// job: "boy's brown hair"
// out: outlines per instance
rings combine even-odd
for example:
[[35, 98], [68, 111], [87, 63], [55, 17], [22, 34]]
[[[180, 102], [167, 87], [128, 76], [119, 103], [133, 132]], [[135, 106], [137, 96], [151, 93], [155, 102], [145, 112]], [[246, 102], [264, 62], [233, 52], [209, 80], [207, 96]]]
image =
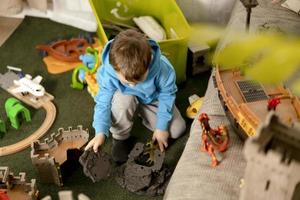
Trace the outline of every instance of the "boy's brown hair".
[[128, 29], [119, 33], [112, 42], [109, 54], [109, 60], [114, 69], [119, 72], [124, 76], [127, 81], [133, 82], [137, 82], [141, 80], [146, 72], [151, 61], [151, 47], [146, 37], [141, 33], [132, 29]]

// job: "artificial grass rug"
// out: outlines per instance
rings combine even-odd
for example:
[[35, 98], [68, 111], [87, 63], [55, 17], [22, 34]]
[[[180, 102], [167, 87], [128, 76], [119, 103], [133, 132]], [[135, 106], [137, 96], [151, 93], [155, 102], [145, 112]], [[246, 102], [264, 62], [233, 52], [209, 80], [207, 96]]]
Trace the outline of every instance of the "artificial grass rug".
[[[72, 89], [70, 86], [72, 72], [67, 72], [62, 74], [54, 75], [48, 73], [41, 58], [35, 48], [36, 45], [64, 38], [76, 37], [83, 31], [45, 19], [38, 18], [26, 17], [22, 23], [9, 39], [0, 47], [0, 73], [5, 73], [7, 65], [22, 68], [24, 73], [31, 74], [34, 78], [37, 74], [43, 76], [42, 84], [45, 88], [47, 92], [51, 94], [55, 97], [54, 102], [56, 106], [57, 112], [56, 120], [46, 135], [56, 132], [58, 128], [81, 125], [90, 130], [90, 138], [94, 137], [94, 131], [91, 125], [92, 121], [94, 104], [92, 97], [87, 93], [86, 89], [82, 91]], [[44, 184], [40, 182], [37, 171], [31, 162], [30, 155], [30, 147], [22, 151], [8, 156], [0, 157], [0, 166], [8, 166], [16, 175], [20, 172], [26, 172], [28, 181], [33, 178], [37, 180], [37, 185], [40, 192], [40, 198], [49, 194], [55, 199], [59, 190], [73, 190], [74, 196], [80, 193], [84, 193], [92, 199], [148, 199], [151, 197], [145, 196], [140, 196], [129, 192], [121, 188], [112, 177], [107, 180], [94, 183], [83, 174], [81, 166], [65, 179], [64, 187], [59, 187], [53, 184]], [[42, 109], [36, 110], [28, 106], [24, 105], [31, 110], [32, 116], [32, 123], [23, 122], [19, 130], [14, 130], [9, 124], [5, 114], [4, 107], [5, 100], [12, 96], [1, 88], [0, 91], [0, 117], [6, 124], [8, 130], [3, 139], [0, 139], [0, 146], [12, 144], [29, 135], [41, 125], [45, 117], [45, 111]], [[188, 96], [195, 93], [200, 96], [204, 94], [209, 76], [209, 72], [202, 75], [188, 79], [186, 83], [181, 86], [177, 94], [176, 104], [183, 116], [188, 105]], [[170, 147], [167, 149], [165, 163], [172, 168], [174, 168], [184, 148], [188, 136], [191, 120], [187, 120], [187, 127], [186, 134], [182, 137], [170, 143]], [[136, 139], [136, 141], [145, 142], [152, 137], [152, 133], [144, 127], [138, 119], [134, 123], [132, 134]], [[109, 137], [102, 149], [110, 154], [111, 148], [111, 140]], [[150, 199], [162, 199], [161, 195]]]

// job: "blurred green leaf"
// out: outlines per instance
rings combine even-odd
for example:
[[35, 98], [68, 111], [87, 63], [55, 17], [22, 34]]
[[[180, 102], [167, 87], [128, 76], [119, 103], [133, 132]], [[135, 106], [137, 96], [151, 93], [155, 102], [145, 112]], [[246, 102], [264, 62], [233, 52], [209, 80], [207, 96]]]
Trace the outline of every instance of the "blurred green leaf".
[[[234, 41], [228, 44], [215, 55], [214, 59], [214, 63], [224, 69], [240, 68], [244, 72], [246, 76], [254, 80], [264, 83], [278, 84], [289, 80], [294, 73], [300, 68], [300, 39], [295, 37], [281, 35], [267, 34], [258, 34], [256, 35], [248, 35], [240, 37], [240, 36]], [[300, 94], [300, 77], [293, 78], [292, 89]]]
[[298, 80], [294, 82], [291, 86], [291, 90], [297, 94], [300, 94], [300, 79], [298, 79]]
[[296, 71], [300, 64], [299, 55], [300, 57], [300, 52], [297, 53], [297, 48], [292, 45], [288, 45], [284, 44], [279, 48], [273, 48], [268, 54], [263, 57], [256, 63], [251, 67], [247, 68], [245, 71], [246, 76], [247, 76], [260, 82], [269, 83], [275, 84], [287, 80], [292, 74], [292, 73]]
[[192, 44], [197, 44], [199, 45], [206, 44], [210, 46], [216, 46], [219, 40], [224, 33], [224, 28], [222, 27], [216, 26], [209, 24], [193, 23], [195, 24], [190, 24], [191, 30], [190, 37], [189, 39]]
[[214, 59], [214, 63], [217, 63], [225, 69], [237, 68], [242, 68], [247, 67], [258, 59], [263, 55], [267, 53], [275, 47], [273, 46], [277, 46], [278, 40], [276, 40], [272, 37], [265, 37], [261, 35], [247, 35], [243, 36], [237, 35], [237, 40], [227, 45], [218, 53], [216, 55]]

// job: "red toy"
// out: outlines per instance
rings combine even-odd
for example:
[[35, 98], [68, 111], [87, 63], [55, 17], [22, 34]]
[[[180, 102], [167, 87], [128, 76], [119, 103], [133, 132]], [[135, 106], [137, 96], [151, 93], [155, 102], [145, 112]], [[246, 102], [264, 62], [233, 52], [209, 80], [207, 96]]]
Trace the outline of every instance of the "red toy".
[[216, 157], [214, 151], [216, 150], [220, 152], [223, 152], [227, 150], [229, 142], [229, 135], [227, 131], [227, 128], [223, 125], [218, 126], [218, 128], [216, 129], [211, 128], [209, 124], [209, 118], [207, 114], [205, 113], [201, 113], [198, 119], [201, 125], [202, 129], [202, 140], [200, 150], [204, 152], [208, 152], [208, 153], [212, 158], [212, 167], [216, 167], [217, 166], [219, 162]]
[[83, 38], [72, 38], [74, 39], [66, 40], [61, 40], [57, 41], [52, 44], [48, 45], [37, 45], [36, 48], [37, 49], [41, 51], [45, 51], [46, 52], [53, 57], [58, 60], [68, 62], [78, 62], [80, 61], [79, 56], [85, 53], [86, 48], [93, 45]]
[[274, 110], [275, 111], [278, 104], [280, 104], [280, 98], [276, 97], [269, 99], [268, 102], [268, 106], [267, 106], [269, 111], [272, 110]]
[[0, 200], [10, 200], [5, 190], [1, 190], [0, 188]]

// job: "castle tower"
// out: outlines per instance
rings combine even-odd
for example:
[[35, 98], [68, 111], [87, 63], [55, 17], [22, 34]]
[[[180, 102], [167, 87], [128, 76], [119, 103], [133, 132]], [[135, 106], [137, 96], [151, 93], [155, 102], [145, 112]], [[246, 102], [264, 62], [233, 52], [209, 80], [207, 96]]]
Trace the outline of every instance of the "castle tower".
[[60, 186], [64, 185], [63, 184], [61, 167], [69, 158], [68, 150], [75, 149], [79, 150], [87, 143], [89, 136], [88, 130], [83, 130], [82, 126], [78, 126], [76, 130], [70, 127], [66, 130], [62, 128], [58, 129], [58, 133], [53, 133], [50, 137], [45, 139], [44, 142], [36, 141], [32, 143], [31, 148], [31, 159], [33, 164], [37, 168], [41, 181], [45, 183], [54, 183]]
[[245, 184], [242, 189], [240, 199], [245, 200], [264, 200], [268, 199], [277, 200], [283, 200], [300, 199], [300, 130], [296, 123], [293, 127], [288, 127], [280, 122], [277, 117], [271, 112], [268, 116], [265, 123], [258, 129], [257, 136], [251, 138], [246, 142], [244, 150], [245, 157], [247, 161], [247, 165], [244, 178]]
[[37, 199], [39, 193], [36, 186], [36, 181], [35, 179], [31, 179], [30, 183], [26, 183], [26, 173], [22, 172], [19, 173], [19, 176], [15, 176], [14, 174], [10, 172], [9, 167], [6, 167], [0, 166], [0, 189], [5, 191], [10, 199], [35, 200]]

